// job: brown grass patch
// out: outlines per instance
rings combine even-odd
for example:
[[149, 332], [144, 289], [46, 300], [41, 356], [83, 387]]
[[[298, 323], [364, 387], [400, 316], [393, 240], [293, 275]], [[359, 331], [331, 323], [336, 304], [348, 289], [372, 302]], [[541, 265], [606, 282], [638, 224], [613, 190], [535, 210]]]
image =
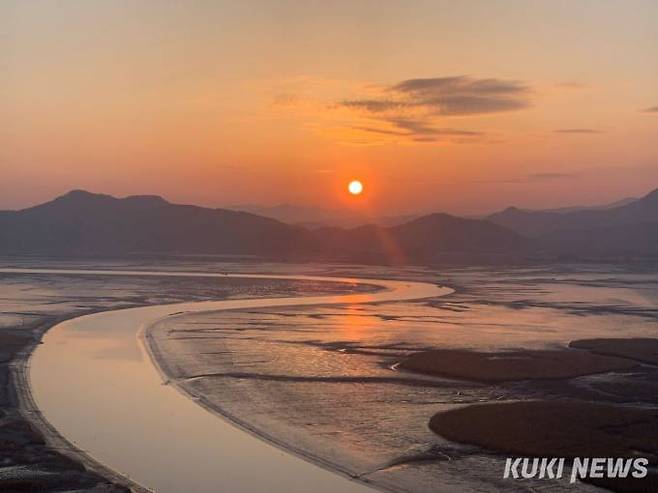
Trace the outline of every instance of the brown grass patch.
[[637, 366], [635, 362], [612, 356], [604, 356], [581, 351], [565, 350], [526, 350], [495, 352], [481, 352], [462, 350], [440, 349], [413, 354], [399, 364], [399, 368], [426, 374], [490, 383], [518, 380], [535, 379], [551, 379], [568, 378], [611, 371], [627, 370]]

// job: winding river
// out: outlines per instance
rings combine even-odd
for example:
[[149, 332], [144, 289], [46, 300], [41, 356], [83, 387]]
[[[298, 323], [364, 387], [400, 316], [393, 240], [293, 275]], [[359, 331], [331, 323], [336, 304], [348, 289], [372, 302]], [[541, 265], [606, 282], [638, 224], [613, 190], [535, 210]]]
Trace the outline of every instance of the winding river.
[[385, 288], [377, 292], [336, 295], [224, 300], [170, 304], [101, 312], [76, 318], [60, 323], [48, 331], [30, 359], [29, 376], [32, 396], [46, 420], [67, 440], [107, 467], [143, 486], [159, 492], [296, 493], [359, 493], [373, 490], [366, 485], [322, 468], [266, 442], [212, 413], [185, 395], [162, 375], [146, 344], [148, 328], [161, 318], [184, 313], [271, 307], [367, 303], [427, 298], [449, 294], [451, 289], [428, 283], [402, 281], [290, 275], [230, 274], [179, 272], [29, 269], [0, 269], [0, 272], [69, 275], [217, 277], [305, 280], [374, 285]]

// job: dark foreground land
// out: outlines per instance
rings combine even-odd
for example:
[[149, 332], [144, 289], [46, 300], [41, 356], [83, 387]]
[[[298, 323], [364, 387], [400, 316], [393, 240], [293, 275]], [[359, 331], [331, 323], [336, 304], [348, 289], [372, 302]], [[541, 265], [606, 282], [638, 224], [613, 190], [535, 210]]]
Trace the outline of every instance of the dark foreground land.
[[78, 491], [117, 493], [130, 491], [127, 487], [113, 482], [86, 467], [79, 462], [59, 452], [47, 443], [43, 435], [25, 416], [19, 408], [19, 393], [16, 387], [17, 376], [14, 371], [17, 363], [33, 346], [40, 333], [45, 330], [48, 323], [28, 331], [23, 328], [17, 330], [5, 329], [0, 332], [0, 383], [0, 449], [2, 453], [0, 460], [0, 490], [6, 492], [37, 491], [41, 492], [70, 491], [74, 489]]
[[[577, 457], [628, 458], [645, 457], [654, 468], [658, 458], [658, 411], [571, 400], [539, 400], [513, 403], [474, 405], [434, 415], [430, 422], [430, 428], [438, 434], [451, 440], [474, 445], [515, 456], [573, 458]], [[639, 493], [658, 491], [658, 476], [653, 470], [646, 478], [600, 479], [588, 478], [584, 481], [620, 492]]]
[[613, 371], [629, 370], [638, 366], [636, 362], [616, 357], [595, 355], [584, 351], [536, 350], [521, 350], [498, 352], [483, 352], [445, 349], [416, 353], [400, 363], [399, 368], [439, 376], [489, 383], [519, 380], [569, 378]]
[[[473, 445], [502, 454], [526, 457], [576, 457], [647, 458], [651, 467], [646, 478], [585, 479], [589, 483], [621, 492], [636, 493], [658, 491], [658, 474], [655, 469], [658, 464], [658, 408], [637, 406], [637, 388], [632, 385], [618, 385], [613, 388], [624, 397], [624, 405], [595, 402], [570, 398], [545, 399], [470, 405], [435, 414], [430, 421], [431, 430], [443, 437], [456, 442]], [[400, 367], [419, 372], [490, 383], [515, 380], [555, 379], [559, 385], [552, 388], [568, 387], [567, 378], [609, 371], [632, 370], [639, 375], [653, 370], [639, 363], [658, 364], [658, 339], [638, 338], [634, 339], [596, 339], [572, 341], [570, 349], [550, 351], [510, 351], [495, 353], [443, 350], [428, 351], [415, 354], [404, 361]], [[658, 388], [658, 382], [650, 378], [654, 394]]]

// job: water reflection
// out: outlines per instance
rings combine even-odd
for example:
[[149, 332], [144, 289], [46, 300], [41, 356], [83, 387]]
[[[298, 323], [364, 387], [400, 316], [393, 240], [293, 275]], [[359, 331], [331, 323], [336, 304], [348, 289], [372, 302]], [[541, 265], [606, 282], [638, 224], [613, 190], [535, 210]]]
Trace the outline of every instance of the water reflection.
[[[367, 491], [366, 487], [319, 468], [281, 451], [235, 428], [184, 396], [171, 385], [164, 384], [135, 336], [140, 327], [173, 313], [210, 310], [310, 304], [350, 303], [420, 296], [434, 296], [449, 292], [432, 284], [388, 281], [380, 283], [387, 288], [377, 293], [340, 296], [235, 300], [178, 304], [112, 311], [80, 317], [60, 324], [47, 333], [43, 344], [35, 352], [31, 361], [30, 377], [35, 400], [47, 419], [67, 438], [105, 464], [149, 487], [165, 492], [193, 491], [198, 492], [232, 491], [307, 492], [309, 483], [317, 493]], [[306, 276], [306, 280], [330, 280]], [[360, 282], [354, 279], [344, 279], [350, 283]]]
[[[428, 418], [438, 411], [465, 404], [541, 397], [557, 390], [541, 383], [487, 386], [459, 381], [425, 377], [391, 370], [393, 364], [414, 351], [435, 348], [470, 348], [482, 350], [561, 348], [574, 338], [656, 336], [658, 278], [653, 273], [604, 275], [593, 272], [563, 274], [532, 269], [501, 271], [471, 269], [451, 271], [448, 275], [460, 289], [452, 296], [420, 301], [320, 307], [292, 307], [204, 314], [163, 321], [153, 333], [181, 380], [194, 376], [186, 385], [209, 402], [242, 417], [253, 426], [367, 479], [396, 490], [433, 493], [440, 491], [489, 491], [498, 489], [502, 464], [494, 457], [442, 440], [427, 429]], [[534, 482], [530, 487], [537, 491], [594, 491], [590, 486]], [[596, 387], [597, 383], [575, 378], [570, 389], [577, 396], [585, 386]], [[194, 356], [202, 351], [206, 353], [202, 359]]]

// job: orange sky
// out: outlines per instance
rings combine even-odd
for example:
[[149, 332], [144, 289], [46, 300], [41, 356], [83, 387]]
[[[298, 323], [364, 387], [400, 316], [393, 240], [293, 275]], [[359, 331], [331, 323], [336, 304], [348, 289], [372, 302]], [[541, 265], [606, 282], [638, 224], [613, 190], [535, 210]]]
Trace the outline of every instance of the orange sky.
[[[250, 203], [269, 204], [287, 202], [331, 208], [354, 207], [385, 215], [416, 211], [481, 212], [506, 206], [543, 207], [606, 202], [658, 188], [658, 3], [654, 1], [411, 1], [279, 2], [23, 1], [0, 2], [0, 109], [0, 208], [22, 208], [77, 187], [117, 195], [155, 193], [174, 201], [216, 206]], [[367, 186], [365, 196], [352, 200], [344, 190], [351, 178], [361, 178]]]

